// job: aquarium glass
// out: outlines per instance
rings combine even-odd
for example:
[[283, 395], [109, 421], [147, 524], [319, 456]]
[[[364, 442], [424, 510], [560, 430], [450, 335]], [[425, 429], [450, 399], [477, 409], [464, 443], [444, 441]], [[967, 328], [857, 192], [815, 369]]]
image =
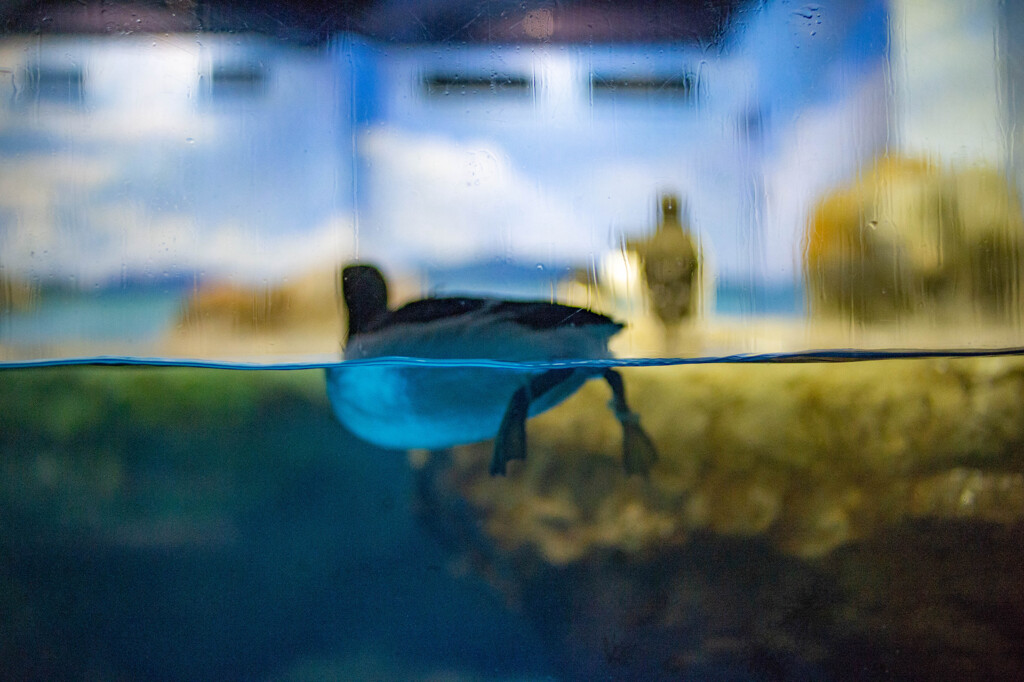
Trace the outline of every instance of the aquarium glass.
[[1023, 679], [1024, 543], [1024, 3], [1007, 0], [312, 0], [20, 0], [0, 3], [0, 677], [14, 679], [693, 680]]

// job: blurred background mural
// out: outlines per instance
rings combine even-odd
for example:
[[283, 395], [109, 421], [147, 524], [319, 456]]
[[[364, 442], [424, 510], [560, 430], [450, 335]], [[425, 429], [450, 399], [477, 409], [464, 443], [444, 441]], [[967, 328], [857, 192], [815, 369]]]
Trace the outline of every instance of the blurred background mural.
[[[1021, 12], [1012, 2], [765, 2], [761, 3], [416, 3], [281, 4], [265, 10], [239, 2], [3, 3], [0, 67], [0, 272], [3, 284], [0, 350], [7, 359], [94, 352], [198, 356], [336, 353], [339, 322], [333, 297], [335, 268], [353, 258], [379, 263], [411, 293], [456, 291], [575, 300], [642, 324], [649, 307], [635, 245], [655, 231], [661, 194], [680, 196], [684, 228], [700, 248], [698, 317], [731, 321], [742, 332], [691, 347], [668, 347], [634, 336], [621, 351], [630, 355], [680, 355], [716, 346], [757, 349], [755, 329], [766, 316], [791, 319], [797, 331], [769, 343], [795, 346], [870, 343], [869, 337], [816, 336], [800, 323], [824, 295], [844, 298], [840, 311], [877, 307], [850, 297], [911, 297], [899, 310], [914, 311], [920, 276], [854, 283], [839, 261], [911, 272], [919, 260], [905, 234], [942, 230], [896, 219], [893, 235], [871, 235], [886, 208], [856, 206], [848, 232], [880, 241], [875, 253], [854, 252], [821, 229], [814, 210], [830, 193], [849, 190], [882, 156], [931, 163], [935, 173], [986, 172], [1002, 207], [981, 232], [1001, 233], [1006, 311], [1016, 308], [1020, 173]], [[1018, 343], [1017, 314], [989, 338], [991, 346]], [[900, 337], [898, 345], [935, 345], [935, 341]], [[271, 325], [276, 334], [239, 340]]]
[[[562, 0], [163, 0], [0, 0], [0, 678], [32, 680], [539, 680], [709, 680], [1024, 679], [1024, 410], [1024, 361], [1019, 357], [950, 358], [949, 349], [1023, 348], [1020, 293], [1024, 264], [1024, 4], [994, 0]], [[499, 478], [488, 475], [489, 441], [438, 452], [381, 450], [349, 434], [333, 415], [316, 362], [338, 362], [345, 312], [338, 305], [337, 268], [352, 260], [375, 262], [388, 274], [395, 302], [425, 294], [460, 292], [576, 302], [629, 323], [612, 342], [631, 401], [660, 455], [646, 478], [622, 473], [622, 427], [608, 409], [608, 388], [596, 381], [529, 424], [529, 456]], [[664, 366], [660, 358], [826, 349], [935, 349], [941, 357], [852, 363], [734, 363]], [[296, 359], [307, 371], [232, 371], [183, 367], [9, 367], [18, 362], [100, 356], [166, 361]]]

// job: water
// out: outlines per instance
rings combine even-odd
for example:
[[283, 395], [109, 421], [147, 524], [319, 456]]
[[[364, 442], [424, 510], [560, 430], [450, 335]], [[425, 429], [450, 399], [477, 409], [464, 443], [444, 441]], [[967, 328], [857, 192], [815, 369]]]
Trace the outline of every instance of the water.
[[[333, 419], [323, 391], [323, 362], [270, 363], [193, 361], [117, 356], [8, 363], [0, 374], [0, 506], [4, 621], [0, 666], [18, 679], [681, 679], [715, 680], [941, 678], [940, 669], [964, 670], [968, 680], [1024, 670], [1018, 619], [1024, 484], [1016, 444], [1024, 435], [1018, 412], [1022, 348], [984, 351], [857, 351], [538, 363], [382, 358], [349, 364], [501, 372], [589, 366], [623, 368], [633, 405], [662, 450], [658, 467], [647, 480], [625, 477], [617, 460], [617, 434], [605, 437], [607, 389], [593, 381], [571, 402], [531, 421], [527, 462], [502, 479], [485, 475], [489, 444], [429, 455], [381, 450], [350, 435]], [[982, 432], [959, 454], [957, 418]], [[874, 392], [835, 414], [811, 401], [843, 400]], [[891, 518], [895, 491], [910, 485], [908, 509]], [[901, 412], [895, 432], [888, 415], [925, 400], [929, 410]], [[876, 430], [870, 440], [855, 434], [864, 419]], [[948, 405], [947, 383], [966, 402]], [[823, 473], [802, 457], [829, 463]], [[779, 443], [805, 443], [789, 454]], [[891, 445], [894, 434], [913, 442]]]
[[[23, 2], [0, 8], [0, 544], [0, 677], [18, 679], [721, 680], [1024, 679], [1024, 571], [1024, 363], [1019, 282], [1024, 281], [1023, 15], [1018, 3], [829, 0], [815, 3], [646, 3], [641, 14], [605, 3], [360, 3], [360, 12], [315, 12], [286, 0], [218, 12], [217, 2], [114, 9], [83, 1], [46, 14]], [[339, 363], [344, 327], [337, 271], [348, 262], [376, 263], [390, 278], [393, 305], [434, 293], [558, 301], [604, 312], [627, 326], [609, 342], [610, 359], [523, 363], [390, 357]], [[432, 452], [384, 450], [354, 436], [335, 418], [323, 378], [339, 367], [393, 405], [354, 401], [368, 442], [393, 442], [445, 423], [491, 437], [507, 407], [492, 386], [568, 368], [593, 377], [562, 404], [528, 420], [524, 457], [490, 477], [491, 439]], [[626, 475], [623, 442], [641, 425], [659, 454], [647, 476]], [[611, 393], [606, 368], [622, 373], [629, 410]]]
[[479, 577], [453, 570], [451, 555], [415, 519], [412, 472], [401, 453], [382, 451], [346, 435], [326, 409], [320, 372], [268, 373], [181, 369], [67, 367], [10, 371], [0, 373], [0, 447], [4, 464], [0, 571], [6, 586], [0, 607], [6, 624], [0, 643], [0, 667], [16, 679], [423, 679], [450, 674], [456, 679], [545, 679], [551, 668], [528, 623], [508, 610]]
[[332, 360], [280, 361], [265, 360], [251, 361], [242, 360], [230, 361], [123, 356], [102, 356], [0, 361], [0, 369], [18, 369], [69, 366], [107, 366], [180, 367], [235, 370], [304, 370], [351, 366], [396, 366], [450, 368], [461, 367], [528, 372], [549, 369], [578, 368], [651, 367], [712, 364], [835, 362], [853, 362], [857, 361], [941, 358], [999, 357], [1024, 355], [1024, 347], [1001, 348], [896, 349], [884, 350], [860, 349], [834, 349], [765, 353], [737, 353], [713, 356], [664, 358], [627, 358], [516, 362], [481, 359], [445, 359], [406, 357], [389, 357], [341, 361]]

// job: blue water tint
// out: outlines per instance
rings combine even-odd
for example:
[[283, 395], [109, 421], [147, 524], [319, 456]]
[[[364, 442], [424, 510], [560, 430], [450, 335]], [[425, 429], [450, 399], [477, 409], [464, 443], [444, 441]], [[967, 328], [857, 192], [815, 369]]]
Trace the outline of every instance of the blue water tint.
[[238, 360], [233, 361], [124, 356], [99, 356], [0, 361], [0, 369], [88, 365], [117, 366], [182, 367], [239, 370], [297, 370], [324, 369], [341, 365], [398, 366], [416, 366], [440, 368], [468, 367], [532, 372], [545, 369], [628, 367], [652, 367], [711, 364], [761, 364], [874, 361], [878, 360], [1015, 356], [1024, 355], [1024, 347], [1003, 347], [999, 348], [924, 349], [917, 350], [895, 349], [870, 350], [866, 349], [830, 349], [768, 353], [749, 353], [666, 358], [626, 358], [515, 362], [480, 359], [430, 359], [410, 357], [386, 357], [345, 361], [325, 360], [266, 362]]
[[[524, 617], [509, 611], [482, 578], [452, 575], [447, 565], [452, 556], [418, 520], [411, 491], [415, 474], [400, 453], [382, 450], [354, 439], [314, 404], [279, 396], [262, 404], [273, 415], [246, 423], [259, 425], [241, 430], [211, 428], [207, 434], [176, 430], [173, 417], [149, 428], [108, 413], [97, 418], [106, 422], [83, 425], [68, 453], [79, 462], [98, 446], [112, 448], [131, 482], [96, 527], [131, 528], [134, 520], [159, 531], [161, 518], [186, 520], [183, 526], [199, 536], [203, 525], [190, 526], [191, 519], [226, 518], [234, 531], [227, 542], [168, 544], [100, 541], [78, 528], [74, 535], [49, 515], [33, 516], [6, 496], [0, 502], [6, 523], [0, 546], [0, 573], [33, 613], [12, 625], [13, 631], [37, 635], [20, 655], [8, 649], [2, 660], [33, 667], [25, 676], [0, 674], [3, 679], [82, 679], [210, 680], [331, 679], [329, 675], [296, 678], [284, 675], [303, 661], [350, 664], [357, 679], [427, 679], [438, 671], [453, 671], [469, 679], [546, 679], [551, 673], [541, 644]], [[20, 437], [9, 432], [0, 444], [6, 456], [26, 456], [39, 432], [27, 426]], [[207, 486], [218, 481], [235, 493], [227, 497], [188, 495], [189, 482]], [[224, 478], [233, 457], [249, 471]], [[173, 411], [182, 407], [163, 395], [150, 401]], [[175, 506], [197, 498], [209, 506]], [[85, 491], [78, 503], [98, 505]], [[216, 450], [219, 443], [228, 443], [231, 453]], [[43, 539], [56, 532], [57, 543]]]

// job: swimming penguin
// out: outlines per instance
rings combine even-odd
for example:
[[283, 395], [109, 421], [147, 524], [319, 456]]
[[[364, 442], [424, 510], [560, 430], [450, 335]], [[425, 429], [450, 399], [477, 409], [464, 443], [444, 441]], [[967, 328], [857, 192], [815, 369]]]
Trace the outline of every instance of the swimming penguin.
[[[646, 473], [656, 458], [656, 450], [635, 414], [628, 407], [621, 375], [613, 369], [586, 367], [546, 369], [517, 369], [397, 364], [361, 365], [341, 364], [326, 369], [327, 391], [335, 414], [350, 431], [366, 441], [391, 449], [438, 449], [495, 438], [490, 473], [505, 475], [507, 461], [526, 457], [525, 420], [560, 403], [590, 378], [603, 377], [613, 389], [611, 407], [623, 428], [623, 460], [626, 473]], [[539, 301], [511, 301], [476, 298], [425, 298], [392, 310], [388, 306], [387, 284], [379, 269], [368, 265], [350, 265], [342, 271], [342, 293], [348, 312], [345, 360], [393, 357], [463, 360], [483, 359], [517, 362], [609, 358], [608, 341], [623, 325], [587, 309]]]

